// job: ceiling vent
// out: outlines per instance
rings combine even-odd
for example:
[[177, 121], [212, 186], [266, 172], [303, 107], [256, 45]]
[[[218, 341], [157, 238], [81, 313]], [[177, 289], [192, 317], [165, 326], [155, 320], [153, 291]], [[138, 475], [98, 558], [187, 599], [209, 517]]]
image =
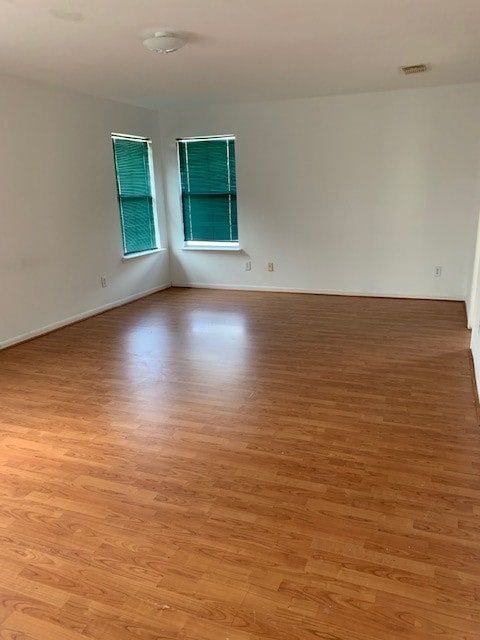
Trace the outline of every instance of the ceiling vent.
[[429, 66], [426, 64], [415, 64], [417, 65], [403, 66], [399, 69], [406, 75], [421, 73], [427, 72], [429, 70]]

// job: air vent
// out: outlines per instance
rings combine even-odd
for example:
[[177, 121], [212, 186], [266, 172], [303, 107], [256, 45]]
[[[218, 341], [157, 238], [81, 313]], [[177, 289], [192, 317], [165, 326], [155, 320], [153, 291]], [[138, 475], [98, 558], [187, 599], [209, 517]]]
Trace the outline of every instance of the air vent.
[[402, 72], [406, 75], [421, 73], [427, 72], [429, 70], [429, 66], [426, 64], [416, 64], [418, 65], [403, 66], [400, 68]]

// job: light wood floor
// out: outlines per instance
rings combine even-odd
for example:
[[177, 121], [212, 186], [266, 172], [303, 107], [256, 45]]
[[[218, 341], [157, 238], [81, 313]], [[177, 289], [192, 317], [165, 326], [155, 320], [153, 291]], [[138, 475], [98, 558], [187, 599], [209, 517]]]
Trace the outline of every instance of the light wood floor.
[[480, 636], [480, 431], [476, 417], [463, 304], [446, 302], [172, 289], [0, 353], [0, 639], [5, 640], [268, 640], [478, 640]]

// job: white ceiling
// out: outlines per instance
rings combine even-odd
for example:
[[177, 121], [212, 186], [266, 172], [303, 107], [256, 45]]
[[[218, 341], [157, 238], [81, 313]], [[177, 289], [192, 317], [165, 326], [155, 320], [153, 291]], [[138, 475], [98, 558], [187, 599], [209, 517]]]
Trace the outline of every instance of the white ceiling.
[[[166, 100], [250, 101], [326, 95], [480, 81], [480, 0], [0, 0], [0, 71], [69, 87], [80, 91], [154, 108]], [[183, 32], [189, 42], [184, 49], [169, 55], [153, 54], [142, 47], [142, 39], [163, 27]], [[398, 71], [399, 65], [431, 62], [432, 71], [423, 75], [404, 77]]]

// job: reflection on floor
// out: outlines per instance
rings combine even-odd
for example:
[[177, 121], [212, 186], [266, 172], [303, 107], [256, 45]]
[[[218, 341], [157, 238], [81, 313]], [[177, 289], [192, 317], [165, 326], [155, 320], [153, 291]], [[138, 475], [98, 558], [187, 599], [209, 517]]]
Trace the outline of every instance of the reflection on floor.
[[463, 304], [450, 302], [171, 289], [0, 353], [0, 621], [2, 638], [48, 640], [146, 640], [174, 638], [196, 640], [387, 640], [412, 639], [478, 640], [480, 633], [480, 431], [476, 417]]

